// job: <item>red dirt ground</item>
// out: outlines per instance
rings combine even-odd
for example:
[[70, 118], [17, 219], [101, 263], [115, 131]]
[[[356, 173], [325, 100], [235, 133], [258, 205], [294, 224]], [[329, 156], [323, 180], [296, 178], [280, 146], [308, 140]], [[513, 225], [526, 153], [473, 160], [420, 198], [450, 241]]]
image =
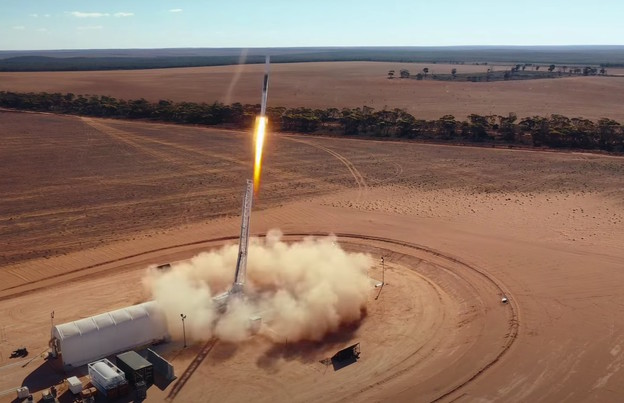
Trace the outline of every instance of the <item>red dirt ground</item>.
[[[177, 337], [164, 354], [173, 361], [179, 376], [189, 369], [188, 382], [173, 384], [163, 392], [150, 388], [149, 401], [235, 400], [290, 401], [330, 400], [385, 401], [503, 401], [617, 401], [623, 393], [624, 327], [619, 319], [624, 301], [620, 288], [624, 277], [623, 158], [575, 153], [557, 153], [269, 135], [260, 200], [252, 216], [251, 233], [262, 234], [272, 227], [299, 234], [335, 232], [344, 248], [387, 256], [386, 285], [381, 292], [371, 287], [367, 316], [358, 328], [335, 335], [322, 344], [277, 345], [259, 337], [237, 346], [198, 341], [184, 351]], [[250, 134], [201, 128], [3, 112], [0, 116], [0, 189], [0, 242], [3, 260], [0, 275], [0, 389], [1, 401], [14, 399], [11, 388], [32, 381], [47, 368], [40, 358], [25, 366], [7, 358], [11, 350], [25, 344], [34, 356], [48, 345], [51, 309], [58, 324], [149, 299], [139, 282], [148, 264], [178, 260], [223, 243], [214, 239], [238, 235], [241, 188], [250, 171]], [[335, 372], [319, 362], [341, 346], [360, 341], [363, 358], [355, 364]], [[378, 279], [381, 271], [374, 266], [368, 275]], [[512, 303], [500, 304], [503, 293]]]

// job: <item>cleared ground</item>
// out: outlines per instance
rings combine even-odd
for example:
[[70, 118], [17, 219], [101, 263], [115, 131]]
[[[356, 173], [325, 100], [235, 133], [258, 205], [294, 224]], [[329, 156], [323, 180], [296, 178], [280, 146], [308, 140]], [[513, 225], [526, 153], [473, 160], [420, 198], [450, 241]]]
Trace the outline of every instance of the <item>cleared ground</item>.
[[[624, 243], [624, 159], [575, 153], [553, 153], [270, 135], [260, 200], [252, 216], [251, 233], [260, 235], [272, 227], [299, 234], [336, 232], [345, 248], [388, 257], [387, 285], [382, 291], [370, 289], [369, 314], [361, 324], [319, 345], [273, 345], [260, 337], [238, 346], [200, 341], [184, 352], [177, 341], [167, 352], [181, 375], [190, 368], [189, 380], [161, 392], [150, 388], [149, 400], [191, 401], [200, 396], [208, 402], [262, 397], [274, 401], [356, 400], [361, 401], [474, 401], [480, 399], [510, 401], [617, 401], [623, 393], [624, 327], [621, 322]], [[218, 238], [238, 235], [241, 188], [250, 171], [250, 134], [207, 129], [30, 114], [0, 113], [2, 149], [0, 242], [7, 255], [0, 271], [0, 392], [36, 378], [49, 365], [38, 359], [23, 367], [7, 357], [12, 349], [25, 344], [34, 355], [45, 350], [49, 336], [50, 310], [55, 310], [57, 324], [148, 299], [139, 281], [146, 265], [183, 259], [222, 243]], [[338, 348], [356, 341], [362, 342], [362, 360], [337, 372], [318, 362]], [[500, 304], [502, 292], [510, 298], [511, 305]], [[378, 266], [369, 275], [379, 279]], [[233, 217], [211, 218], [227, 212]]]
[[[404, 108], [418, 118], [435, 119], [449, 113], [462, 120], [472, 113], [486, 115], [515, 113], [520, 116], [559, 114], [566, 116], [596, 119], [607, 117], [624, 123], [624, 77], [583, 77], [486, 83], [452, 82], [387, 79], [387, 71], [405, 69], [416, 75], [426, 66], [431, 74], [449, 74], [454, 67], [459, 73], [482, 72], [491, 66], [428, 64], [409, 64], [374, 62], [335, 62], [331, 63], [297, 63], [272, 65], [269, 102], [271, 106], [324, 108], [361, 107], [365, 105], [378, 109], [389, 108]], [[169, 99], [176, 101], [259, 103], [264, 65], [242, 65], [216, 67], [126, 71], [34, 73], [0, 73], [0, 90], [107, 95], [125, 99], [145, 98], [150, 100]], [[496, 70], [509, 69], [509, 66], [493, 66]], [[609, 69], [610, 74], [617, 74], [621, 70]]]

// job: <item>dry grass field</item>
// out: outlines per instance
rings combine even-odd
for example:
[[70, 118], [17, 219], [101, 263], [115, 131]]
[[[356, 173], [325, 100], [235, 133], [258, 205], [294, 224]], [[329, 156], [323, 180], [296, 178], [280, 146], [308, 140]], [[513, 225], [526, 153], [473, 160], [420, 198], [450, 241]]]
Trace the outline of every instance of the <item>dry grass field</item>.
[[[431, 73], [449, 74], [452, 68], [457, 68], [459, 73], [482, 72], [491, 66], [429, 64], [408, 64], [377, 62], [335, 62], [331, 63], [297, 63], [272, 65], [269, 106], [328, 108], [359, 107], [366, 105], [376, 109], [391, 108], [404, 108], [418, 118], [435, 119], [450, 113], [460, 120], [473, 113], [485, 115], [493, 114], [506, 115], [512, 111], [520, 116], [559, 114], [571, 117], [582, 117], [594, 120], [605, 117], [624, 122], [624, 77], [574, 77], [562, 79], [483, 83], [403, 80], [386, 78], [390, 69], [398, 70], [405, 68], [415, 75], [427, 66]], [[241, 103], [258, 104], [262, 80], [263, 65], [244, 65], [213, 67], [126, 71], [27, 73], [0, 73], [0, 90], [109, 95], [117, 98], [130, 99], [145, 98], [149, 100], [170, 99], [175, 101]], [[621, 70], [610, 68], [609, 73], [616, 74]], [[494, 66], [494, 69], [509, 69], [502, 66]]]
[[[178, 334], [162, 353], [173, 362], [180, 379], [163, 392], [150, 387], [147, 401], [244, 401], [458, 401], [618, 401], [624, 393], [624, 326], [620, 319], [624, 305], [621, 285], [624, 280], [624, 158], [608, 156], [366, 141], [268, 134], [262, 187], [251, 220], [251, 234], [262, 234], [279, 227], [294, 241], [304, 234], [336, 233], [343, 248], [386, 257], [386, 285], [381, 290], [371, 287], [366, 316], [358, 326], [327, 338], [324, 343], [273, 343], [259, 336], [238, 345], [211, 340], [195, 340], [184, 350]], [[237, 238], [242, 187], [251, 170], [251, 133], [202, 128], [25, 113], [0, 112], [0, 257], [0, 401], [12, 401], [15, 387], [25, 383], [39, 391], [64, 376], [37, 355], [47, 348], [51, 309], [57, 324], [143, 301], [150, 297], [140, 283], [147, 265], [184, 259]], [[353, 341], [362, 343], [361, 360], [337, 371], [318, 362]], [[32, 352], [33, 361], [8, 359], [10, 352], [23, 344]], [[369, 270], [370, 278], [379, 279], [381, 272], [377, 265]], [[510, 304], [500, 304], [502, 295], [509, 297]]]

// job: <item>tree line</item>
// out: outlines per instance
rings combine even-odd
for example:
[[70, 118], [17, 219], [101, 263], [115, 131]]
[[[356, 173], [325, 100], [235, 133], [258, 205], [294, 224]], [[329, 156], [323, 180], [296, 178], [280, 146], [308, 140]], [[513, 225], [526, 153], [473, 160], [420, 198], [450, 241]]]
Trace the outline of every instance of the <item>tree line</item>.
[[[354, 108], [331, 108], [323, 109], [272, 107], [267, 109], [271, 130], [278, 131], [380, 138], [412, 139], [449, 142], [519, 145], [542, 147], [624, 152], [624, 127], [618, 122], [605, 117], [596, 122], [582, 118], [571, 118], [560, 115], [526, 117], [519, 119], [513, 112], [506, 116], [470, 114], [465, 120], [457, 120], [453, 115], [446, 115], [434, 120], [419, 119], [402, 109], [378, 110], [366, 106]], [[234, 103], [229, 106], [219, 102], [209, 103], [177, 102], [166, 100], [151, 102], [142, 98], [137, 100], [124, 100], [107, 96], [52, 93], [20, 93], [0, 91], [0, 107], [14, 109], [100, 117], [130, 119], [145, 119], [186, 124], [213, 125], [244, 129], [252, 127], [260, 110], [260, 105]]]
[[[453, 80], [477, 82], [485, 82], [506, 80], [525, 80], [530, 79], [553, 78], [566, 76], [581, 75], [585, 76], [606, 75], [607, 71], [604, 66], [599, 69], [597, 67], [589, 66], [582, 67], [574, 66], [570, 67], [566, 65], [560, 66], [553, 64], [546, 66], [535, 65], [530, 63], [512, 65], [508, 70], [500, 69], [494, 72], [494, 67], [489, 67], [486, 71], [458, 74], [457, 68], [451, 68], [450, 75], [438, 73], [429, 75], [429, 68], [425, 67], [415, 75], [410, 73], [408, 69], [400, 69], [398, 77], [402, 79], [414, 78], [417, 80], [427, 79], [429, 77], [434, 80], [445, 81]], [[389, 70], [387, 74], [387, 79], [394, 79], [396, 76], [396, 70]], [[539, 71], [541, 66], [545, 68]]]

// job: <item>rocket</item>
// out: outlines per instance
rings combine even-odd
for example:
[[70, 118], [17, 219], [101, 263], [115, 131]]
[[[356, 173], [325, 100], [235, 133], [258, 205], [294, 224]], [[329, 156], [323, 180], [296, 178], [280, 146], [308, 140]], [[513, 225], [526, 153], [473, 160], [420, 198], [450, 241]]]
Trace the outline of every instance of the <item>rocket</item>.
[[254, 165], [254, 174], [253, 181], [255, 194], [256, 196], [260, 186], [260, 182], [262, 158], [262, 151], [265, 138], [266, 127], [269, 119], [266, 116], [266, 110], [268, 90], [269, 78], [270, 57], [267, 54], [265, 62], [265, 69], [262, 92], [261, 107], [260, 115], [256, 119], [256, 123], [254, 131], [255, 152]]
[[263, 84], [261, 104], [261, 111], [260, 116], [262, 117], [266, 116], [266, 109], [268, 90], [269, 79], [270, 61], [270, 57], [271, 56], [267, 55], [265, 61], [265, 70]]

